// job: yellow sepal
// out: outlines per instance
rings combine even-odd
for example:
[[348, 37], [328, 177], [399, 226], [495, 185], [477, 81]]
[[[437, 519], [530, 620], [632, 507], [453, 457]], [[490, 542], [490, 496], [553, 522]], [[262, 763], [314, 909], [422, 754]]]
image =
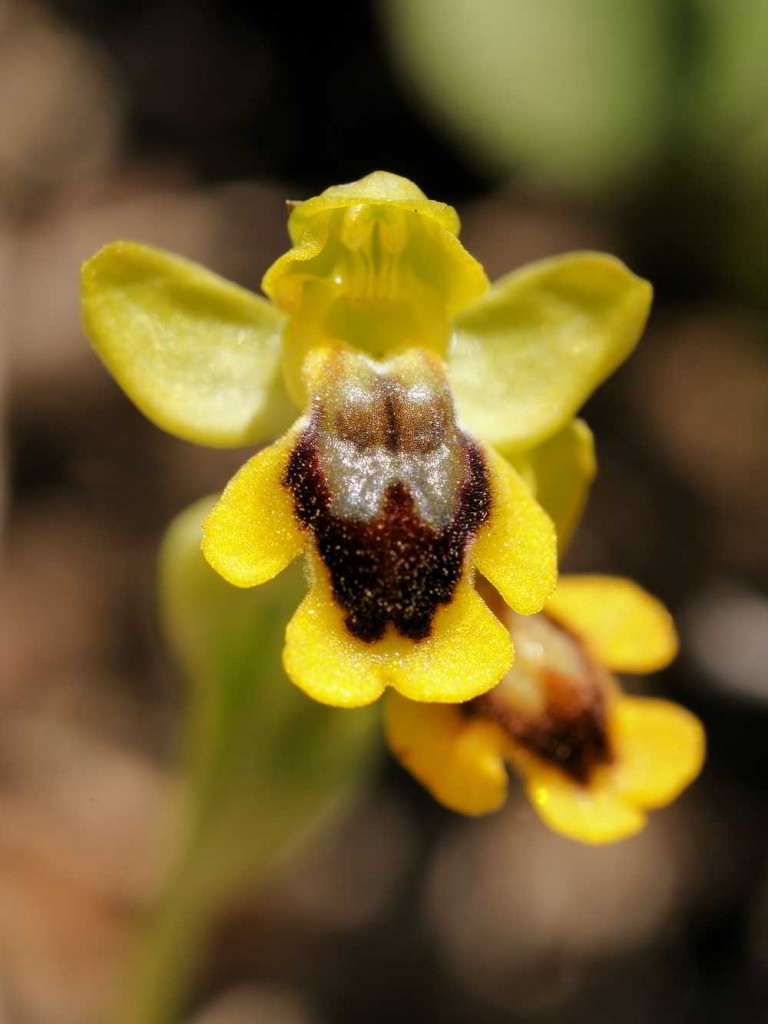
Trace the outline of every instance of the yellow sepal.
[[104, 247], [82, 266], [82, 305], [84, 329], [101, 360], [132, 401], [154, 424], [185, 440], [212, 446], [238, 446], [260, 442], [284, 431], [295, 415], [285, 389], [281, 368], [281, 339], [285, 318], [270, 303], [189, 261], [154, 248], [131, 242], [116, 242]]
[[512, 462], [526, 481], [530, 481], [537, 501], [551, 518], [556, 530], [559, 551], [561, 555], [567, 548], [581, 517], [597, 467], [592, 431], [583, 420], [575, 419], [553, 437]]
[[571, 420], [592, 391], [608, 377], [633, 350], [645, 325], [652, 296], [651, 285], [630, 272], [618, 259], [601, 253], [577, 252], [533, 263], [497, 281], [489, 291], [458, 314], [448, 363], [449, 375], [461, 419], [468, 431], [507, 454], [522, 451], [553, 436]]
[[383, 204], [408, 210], [433, 220], [446, 231], [457, 236], [460, 229], [460, 221], [454, 208], [444, 203], [430, 200], [418, 186], [407, 178], [385, 171], [375, 171], [354, 182], [330, 187], [318, 196], [293, 205], [288, 224], [289, 231], [293, 244], [298, 244], [311, 229], [317, 218], [333, 210], [360, 205]]

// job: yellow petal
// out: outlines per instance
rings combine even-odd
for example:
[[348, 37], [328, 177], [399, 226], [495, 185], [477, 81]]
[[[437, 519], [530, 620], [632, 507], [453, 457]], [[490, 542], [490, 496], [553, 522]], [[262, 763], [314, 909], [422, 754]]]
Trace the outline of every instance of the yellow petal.
[[543, 768], [531, 771], [526, 780], [526, 790], [533, 807], [551, 829], [570, 838], [589, 844], [604, 844], [626, 838], [640, 831], [646, 823], [647, 816], [641, 809], [612, 790], [611, 786], [598, 781], [608, 769], [599, 769], [594, 773], [597, 778], [588, 785], [580, 785], [554, 769]]
[[618, 259], [599, 253], [581, 252], [538, 262], [502, 278], [492, 289], [458, 314], [448, 368], [460, 416], [467, 430], [507, 454], [543, 442], [567, 424], [594, 389], [630, 354], [644, 329], [652, 294], [651, 285], [631, 273]]
[[270, 303], [182, 258], [133, 242], [112, 242], [84, 264], [82, 274], [82, 300], [84, 328], [100, 358], [129, 397], [148, 418], [163, 429], [186, 440], [214, 446], [233, 446], [256, 443], [283, 431], [295, 416], [284, 388], [280, 366], [280, 341], [284, 318]]
[[458, 706], [418, 703], [394, 693], [387, 695], [384, 708], [384, 725], [387, 742], [394, 756], [440, 803], [452, 810], [467, 815], [482, 815], [498, 809], [507, 797], [508, 778], [502, 754], [504, 738], [497, 724], [464, 714]]
[[352, 636], [344, 625], [344, 614], [333, 598], [325, 568], [314, 555], [311, 559], [313, 584], [286, 630], [284, 665], [288, 676], [313, 699], [340, 707], [355, 707], [375, 701], [388, 685], [414, 700], [460, 703], [489, 690], [504, 675], [512, 662], [512, 645], [508, 633], [465, 579], [461, 582], [451, 603], [437, 611], [429, 638], [417, 642], [400, 636], [390, 630], [382, 640], [369, 643]]
[[646, 673], [663, 668], [675, 657], [678, 649], [678, 639], [672, 618], [664, 606], [634, 582], [626, 578], [594, 575], [565, 575], [560, 578], [556, 591], [547, 603], [547, 613], [578, 635], [588, 644], [595, 657], [607, 667], [619, 672]]
[[302, 550], [305, 539], [294, 517], [292, 496], [283, 483], [288, 460], [295, 441], [296, 431], [291, 431], [276, 443], [263, 450], [246, 463], [232, 479], [204, 522], [202, 550], [209, 564], [232, 585], [248, 587], [264, 583], [282, 571]]
[[583, 420], [577, 419], [570, 423], [552, 438], [528, 452], [520, 460], [513, 463], [527, 482], [531, 479], [536, 500], [552, 519], [556, 530], [560, 554], [566, 549], [579, 522], [597, 469], [592, 432]]
[[[377, 318], [390, 322], [393, 305], [418, 304], [429, 297], [419, 285], [426, 286], [440, 297], [443, 310], [452, 315], [476, 300], [490, 285], [482, 267], [458, 241], [459, 220], [453, 207], [427, 199], [418, 187], [406, 179], [386, 172], [375, 172], [361, 180], [326, 190], [323, 194], [295, 205], [288, 222], [293, 247], [270, 267], [262, 280], [263, 291], [282, 309], [294, 313], [309, 300], [317, 305], [318, 295], [306, 296], [307, 281], [324, 285], [320, 306], [333, 301], [332, 325], [326, 325], [326, 344], [335, 330], [339, 342], [350, 329], [359, 335], [352, 309], [340, 312], [336, 300], [347, 295], [369, 321], [370, 331], [377, 333]], [[394, 326], [405, 316], [402, 309], [394, 317]], [[362, 347], [380, 349], [379, 344]]]
[[615, 708], [613, 725], [616, 756], [613, 786], [623, 796], [646, 808], [663, 807], [673, 800], [699, 775], [705, 755], [705, 734], [700, 721], [690, 712], [678, 705], [661, 699], [622, 697]]
[[289, 220], [289, 230], [294, 244], [298, 243], [308, 230], [317, 216], [332, 210], [365, 204], [384, 204], [403, 207], [434, 220], [445, 230], [455, 235], [459, 234], [460, 222], [455, 210], [449, 205], [428, 199], [421, 189], [408, 179], [386, 171], [375, 171], [356, 181], [328, 188], [321, 195], [295, 205]]
[[491, 517], [478, 534], [473, 551], [473, 558], [478, 569], [496, 588], [510, 607], [523, 615], [539, 612], [554, 589], [557, 577], [557, 557], [555, 532], [551, 520], [532, 497], [529, 490], [518, 474], [506, 460], [486, 447], [484, 451], [489, 465], [492, 500]]

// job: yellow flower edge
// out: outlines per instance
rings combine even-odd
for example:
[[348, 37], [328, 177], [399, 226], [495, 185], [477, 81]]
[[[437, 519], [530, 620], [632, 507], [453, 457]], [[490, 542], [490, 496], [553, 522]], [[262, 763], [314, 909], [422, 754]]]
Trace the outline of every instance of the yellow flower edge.
[[509, 750], [510, 760], [524, 777], [526, 790], [533, 807], [552, 830], [583, 843], [598, 845], [626, 838], [640, 831], [646, 824], [648, 811], [666, 806], [678, 797], [699, 774], [705, 757], [705, 739], [702, 725], [694, 715], [674, 703], [662, 699], [621, 696], [612, 714], [611, 727], [615, 762], [596, 768], [588, 785], [580, 785], [552, 767], [517, 749]]
[[706, 738], [702, 723], [690, 711], [675, 703], [659, 698], [624, 696], [616, 709], [614, 727], [617, 746], [623, 755], [615, 767], [614, 784], [617, 792], [649, 809], [664, 807], [674, 800], [700, 773], [706, 753]]
[[202, 551], [209, 564], [228, 582], [237, 587], [251, 587], [267, 582], [284, 570], [304, 550], [305, 538], [295, 519], [291, 495], [283, 485], [287, 463], [298, 432], [295, 427], [280, 439], [251, 458], [233, 477], [204, 521]]
[[410, 701], [395, 693], [389, 693], [384, 704], [384, 728], [389, 747], [400, 762], [442, 805], [453, 811], [469, 816], [479, 816], [498, 810], [507, 799], [508, 777], [503, 755], [506, 742], [503, 732], [495, 723], [479, 719], [469, 720], [459, 707], [448, 705], [436, 706]]
[[318, 196], [292, 205], [289, 221], [289, 232], [293, 242], [297, 245], [310, 229], [316, 217], [332, 210], [360, 205], [381, 204], [407, 209], [433, 220], [444, 230], [458, 236], [460, 229], [460, 221], [455, 209], [447, 204], [429, 199], [417, 185], [405, 177], [390, 172], [378, 170], [350, 183], [330, 187]]
[[416, 701], [460, 703], [490, 689], [509, 667], [513, 658], [512, 642], [502, 624], [490, 611], [468, 581], [461, 581], [451, 603], [438, 609], [430, 636], [424, 640], [414, 641], [390, 632], [381, 640], [368, 643], [351, 636], [344, 627], [343, 614], [333, 598], [324, 568], [316, 558], [310, 558], [313, 581], [308, 594], [287, 627], [284, 665], [287, 675], [310, 696], [319, 701], [341, 707], [354, 707], [377, 700], [388, 685]]
[[484, 450], [491, 476], [494, 506], [490, 521], [479, 531], [472, 555], [477, 569], [499, 592], [509, 606], [522, 614], [532, 614], [541, 610], [554, 591], [557, 581], [557, 541], [551, 519], [534, 499], [522, 478], [509, 463], [486, 445]]
[[657, 671], [667, 666], [677, 655], [679, 643], [672, 617], [663, 604], [632, 580], [614, 576], [569, 574], [561, 577], [556, 590], [547, 603], [547, 613], [585, 640], [597, 660], [614, 671], [641, 674]]

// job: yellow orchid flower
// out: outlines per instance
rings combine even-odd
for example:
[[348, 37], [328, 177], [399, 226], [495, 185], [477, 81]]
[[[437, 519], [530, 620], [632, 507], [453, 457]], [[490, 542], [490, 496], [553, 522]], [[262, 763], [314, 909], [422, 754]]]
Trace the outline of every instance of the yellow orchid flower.
[[677, 640], [672, 620], [660, 603], [628, 579], [599, 576], [563, 576], [542, 614], [526, 617], [503, 611], [518, 652], [514, 666], [493, 690], [462, 706], [418, 704], [392, 693], [385, 704], [385, 726], [389, 746], [403, 765], [444, 805], [466, 815], [480, 815], [496, 810], [507, 800], [507, 764], [521, 775], [531, 804], [550, 828], [573, 839], [595, 844], [611, 842], [637, 833], [646, 823], [648, 810], [669, 805], [698, 774], [704, 758], [704, 733], [697, 718], [671, 701], [623, 695], [610, 671], [644, 673], [663, 668], [677, 653]]
[[302, 551], [308, 559], [311, 589], [286, 631], [285, 666], [292, 680], [318, 700], [345, 707], [371, 703], [389, 685], [415, 700], [460, 702], [486, 692], [505, 674], [514, 656], [509, 633], [472, 588], [475, 569], [486, 577], [517, 613], [539, 612], [556, 580], [555, 534], [542, 503], [564, 528], [576, 518], [590, 477], [591, 435], [573, 416], [586, 397], [630, 353], [646, 323], [651, 287], [610, 256], [579, 252], [534, 264], [490, 286], [481, 267], [458, 242], [459, 220], [451, 207], [429, 200], [413, 183], [380, 171], [293, 206], [288, 222], [293, 246], [264, 276], [265, 300], [178, 257], [130, 241], [109, 244], [83, 266], [83, 324], [97, 352], [120, 385], [149, 419], [180, 438], [216, 446], [273, 443], [254, 456], [232, 480], [206, 522], [203, 550], [211, 565], [236, 586], [253, 586], [271, 579]]

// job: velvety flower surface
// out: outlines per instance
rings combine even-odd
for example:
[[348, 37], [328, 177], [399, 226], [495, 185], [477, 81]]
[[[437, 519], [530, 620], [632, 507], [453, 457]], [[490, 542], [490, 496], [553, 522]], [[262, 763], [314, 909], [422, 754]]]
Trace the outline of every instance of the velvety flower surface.
[[270, 579], [302, 551], [307, 551], [311, 589], [288, 627], [284, 659], [288, 674], [314, 698], [344, 706], [371, 702], [389, 685], [418, 700], [462, 700], [486, 691], [507, 669], [513, 658], [509, 633], [472, 587], [473, 568], [479, 569], [513, 607], [524, 614], [538, 610], [555, 583], [553, 526], [508, 462], [459, 431], [440, 360], [424, 350], [413, 350], [376, 367], [367, 358], [346, 350], [318, 350], [309, 359], [311, 410], [284, 438], [255, 456], [233, 479], [205, 523], [203, 552], [214, 567], [233, 584], [247, 587]]
[[290, 207], [291, 249], [269, 269], [262, 284], [270, 302], [175, 256], [133, 242], [116, 242], [97, 253], [83, 268], [84, 328], [102, 360], [137, 406], [158, 425], [184, 439], [214, 446], [271, 444], [251, 459], [229, 484], [205, 525], [204, 554], [225, 579], [240, 587], [264, 583], [304, 552], [309, 570], [309, 592], [286, 632], [285, 665], [291, 679], [320, 701], [346, 706], [370, 703], [389, 685], [416, 701], [466, 701], [490, 689], [512, 665], [512, 637], [473, 589], [476, 569], [518, 613], [539, 612], [555, 586], [556, 542], [549, 511], [565, 534], [578, 516], [593, 469], [590, 431], [573, 416], [586, 397], [632, 350], [645, 324], [651, 288], [610, 255], [577, 252], [523, 268], [490, 287], [481, 265], [459, 244], [457, 214], [399, 176], [378, 172]]
[[387, 740], [396, 757], [447, 807], [470, 816], [488, 813], [503, 805], [507, 795], [507, 765], [519, 772], [532, 805], [551, 829], [586, 843], [608, 843], [640, 831], [650, 810], [670, 804], [697, 775], [704, 759], [704, 731], [694, 715], [669, 700], [623, 695], [610, 670], [643, 673], [663, 668], [676, 654], [677, 642], [671, 619], [661, 604], [628, 579], [595, 576], [563, 576], [544, 613], [526, 618], [512, 614], [505, 615], [517, 647], [516, 663], [494, 690], [462, 706], [419, 705], [392, 694], [385, 705]]

